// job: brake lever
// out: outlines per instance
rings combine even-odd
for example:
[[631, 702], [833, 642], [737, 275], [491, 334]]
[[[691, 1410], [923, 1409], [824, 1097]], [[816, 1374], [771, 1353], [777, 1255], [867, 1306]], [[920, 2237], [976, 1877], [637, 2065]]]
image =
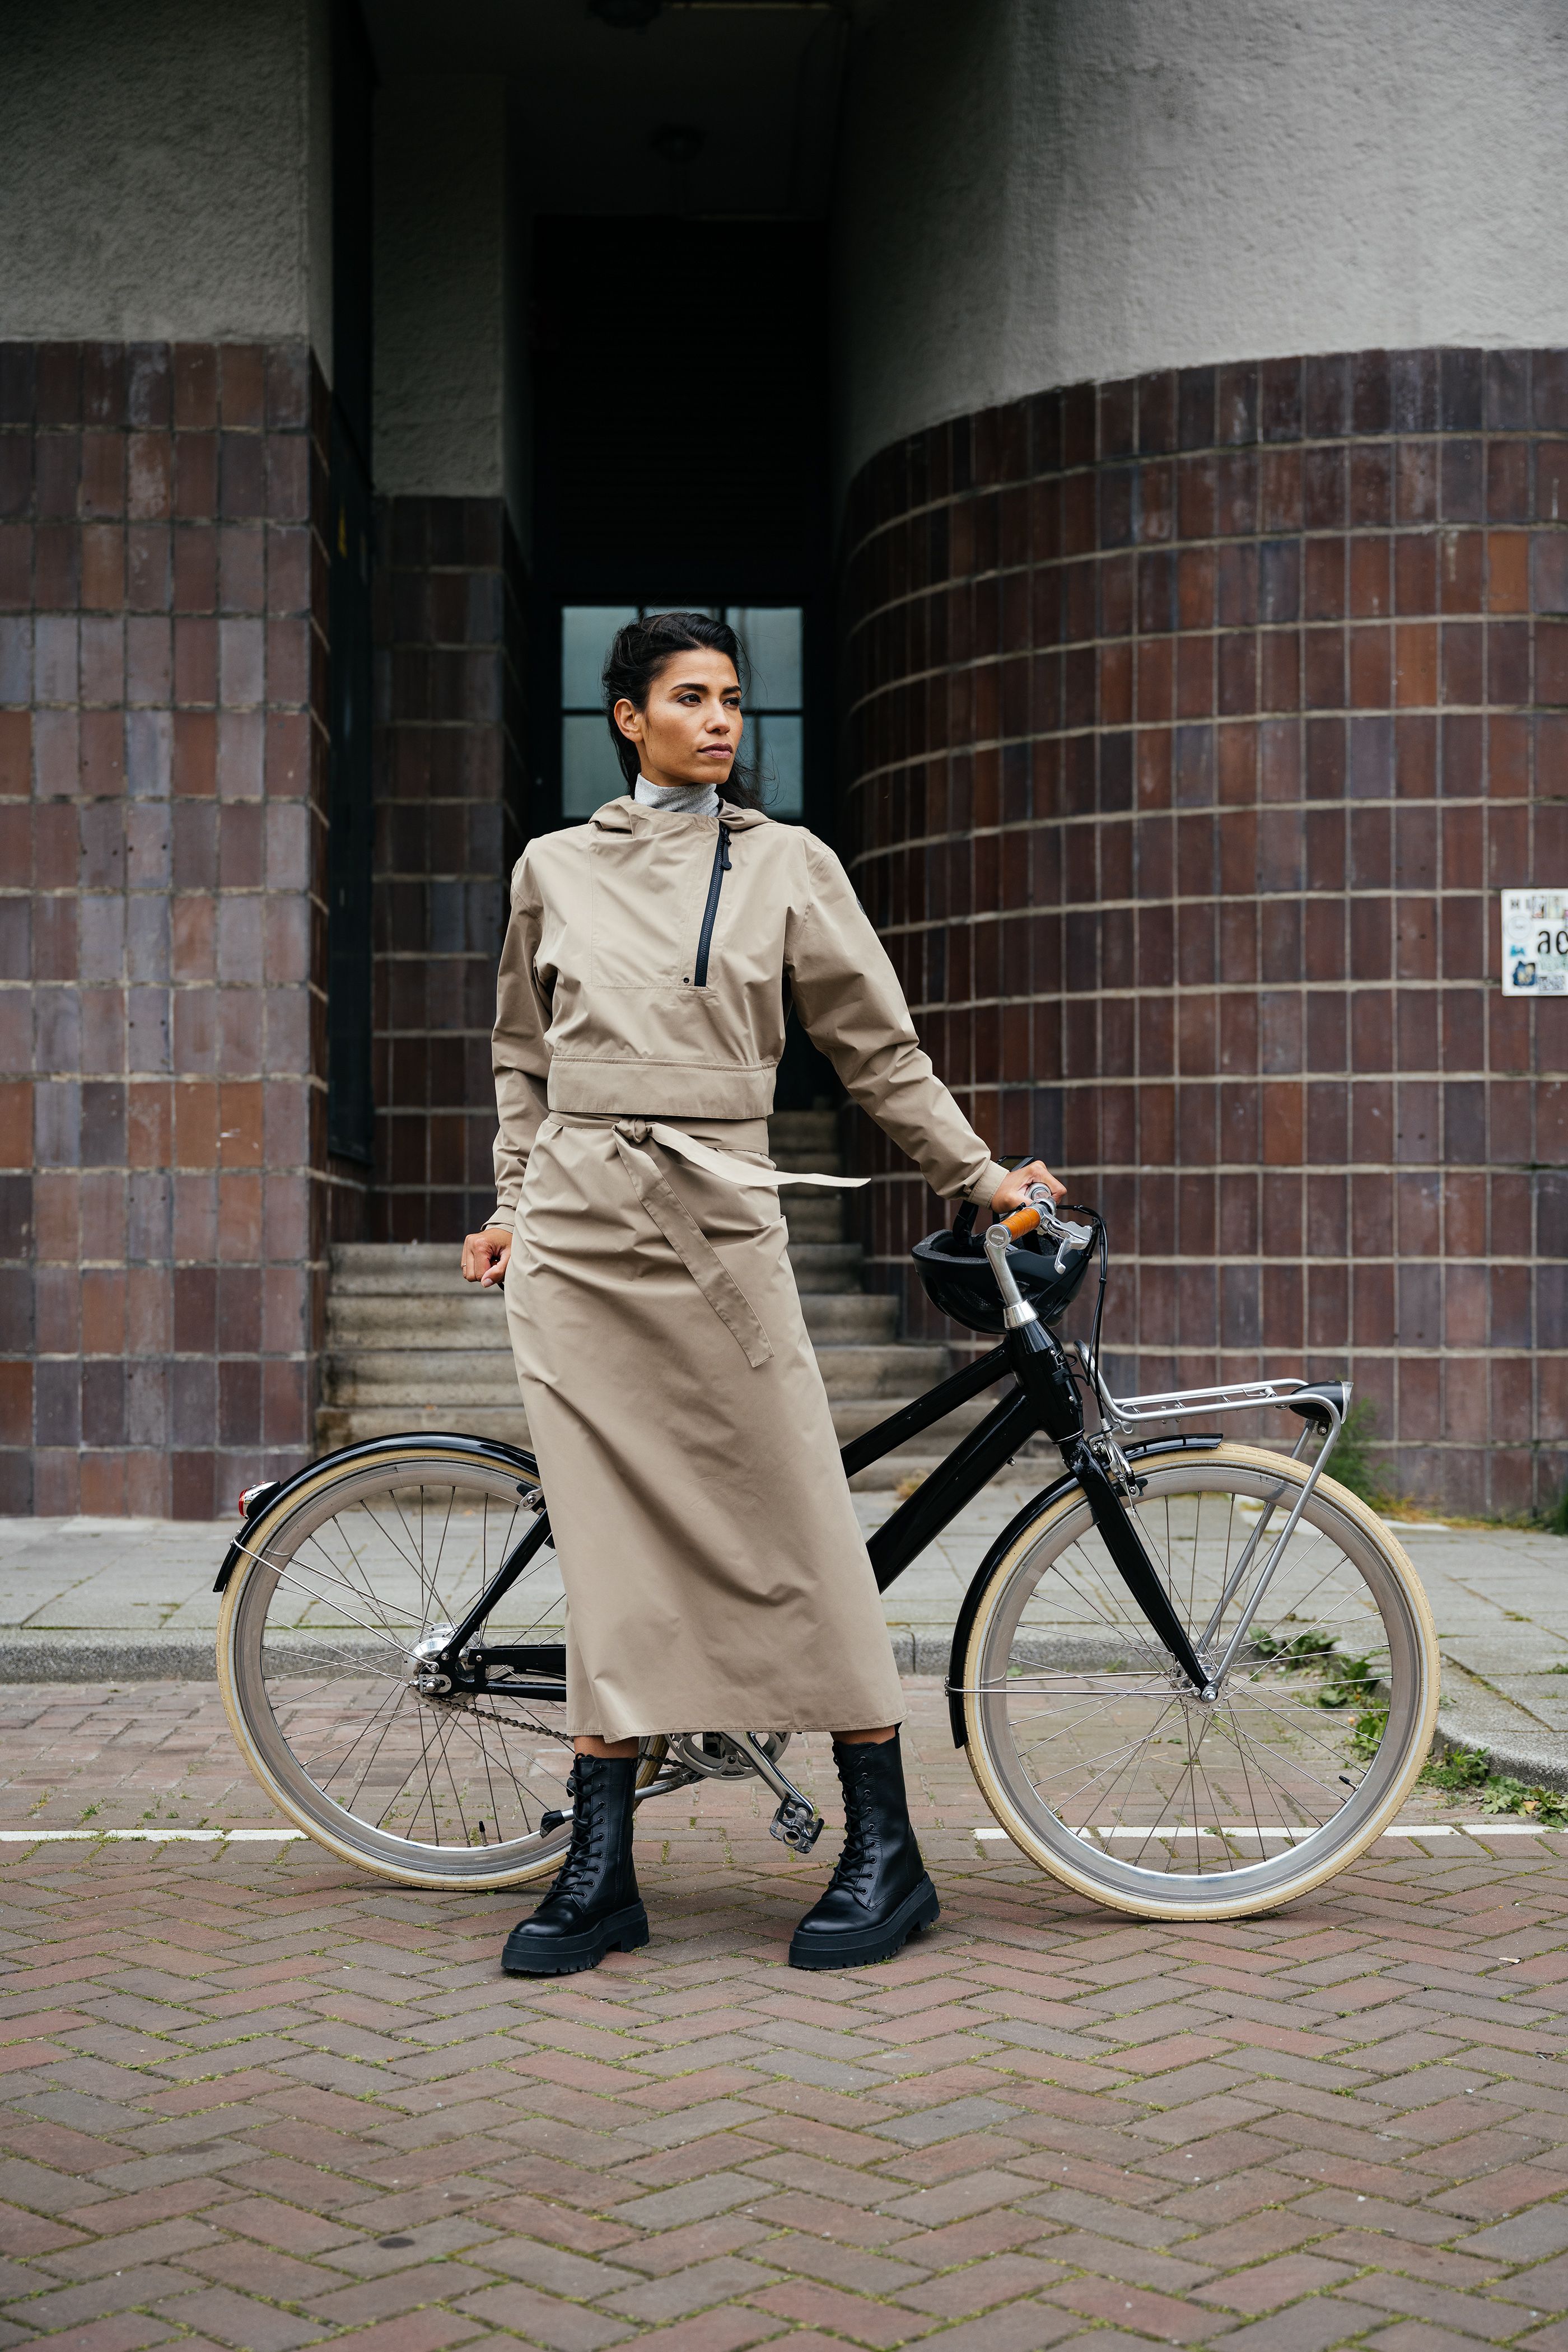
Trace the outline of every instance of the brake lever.
[[1053, 1198], [1047, 1187], [1037, 1183], [1029, 1188], [1028, 1202], [1039, 1213], [1040, 1228], [1058, 1242], [1055, 1268], [1058, 1276], [1068, 1273], [1069, 1261], [1088, 1249], [1093, 1238], [1093, 1227], [1076, 1224], [1057, 1215]]

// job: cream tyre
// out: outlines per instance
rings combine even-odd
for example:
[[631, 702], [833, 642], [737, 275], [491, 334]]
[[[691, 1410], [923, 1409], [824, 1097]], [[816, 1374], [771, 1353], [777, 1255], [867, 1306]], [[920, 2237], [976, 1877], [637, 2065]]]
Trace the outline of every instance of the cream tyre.
[[[1111, 1570], [1076, 1487], [1009, 1529], [997, 1546], [954, 1670], [972, 1769], [991, 1813], [1020, 1850], [1053, 1878], [1100, 1903], [1145, 1917], [1223, 1920], [1275, 1909], [1318, 1888], [1363, 1853], [1396, 1816], [1428, 1754], [1438, 1701], [1439, 1659], [1426, 1597], [1403, 1548], [1363, 1502], [1325, 1476], [1311, 1497], [1215, 1706], [1188, 1698]], [[1143, 1457], [1138, 1523], [1194, 1641], [1210, 1630], [1209, 1659], [1216, 1659], [1308, 1475], [1305, 1466], [1259, 1448], [1227, 1444], [1211, 1452]], [[1215, 1629], [1210, 1620], [1259, 1522], [1263, 1528], [1236, 1598]]]
[[[566, 1809], [571, 1751], [561, 1706], [530, 1706], [525, 1722], [512, 1710], [430, 1701], [413, 1688], [411, 1650], [438, 1622], [455, 1622], [531, 1521], [538, 1484], [504, 1458], [416, 1436], [368, 1460], [330, 1461], [258, 1514], [241, 1531], [245, 1549], [223, 1598], [216, 1643], [220, 1692], [235, 1740], [253, 1776], [285, 1816], [336, 1857], [404, 1885], [466, 1892], [528, 1883], [555, 1870], [570, 1836], [564, 1822], [542, 1828], [541, 1817]], [[558, 1584], [546, 1556], [500, 1605], [491, 1638], [559, 1641]]]

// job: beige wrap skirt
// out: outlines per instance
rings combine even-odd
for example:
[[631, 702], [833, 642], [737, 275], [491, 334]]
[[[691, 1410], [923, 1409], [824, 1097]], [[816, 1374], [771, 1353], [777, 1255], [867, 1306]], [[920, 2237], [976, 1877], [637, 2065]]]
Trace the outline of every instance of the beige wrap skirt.
[[[656, 1141], [648, 1121], [549, 1113], [529, 1152], [505, 1291], [510, 1330], [566, 1595], [567, 1729], [612, 1740], [653, 1733], [870, 1728], [901, 1720], [902, 1698], [875, 1580], [841, 1465], [826, 1392], [802, 1316], [775, 1187], [737, 1184]], [[766, 1172], [766, 1122], [668, 1119], [658, 1126]]]

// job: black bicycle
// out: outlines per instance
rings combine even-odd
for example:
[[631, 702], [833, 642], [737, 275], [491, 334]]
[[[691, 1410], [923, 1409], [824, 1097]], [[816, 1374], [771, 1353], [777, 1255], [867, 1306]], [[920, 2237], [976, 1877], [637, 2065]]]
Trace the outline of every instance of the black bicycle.
[[[944, 1311], [1000, 1343], [842, 1449], [851, 1475], [994, 1386], [1001, 1398], [868, 1539], [879, 1584], [885, 1590], [1034, 1437], [1050, 1440], [1063, 1466], [1014, 1517], [975, 1574], [955, 1627], [947, 1687], [952, 1729], [993, 1815], [1022, 1852], [1055, 1878], [1102, 1902], [1151, 1917], [1220, 1918], [1278, 1906], [1346, 1866], [1391, 1822], [1426, 1757], [1436, 1711], [1439, 1664], [1429, 1612], [1408, 1559], [1370, 1509], [1324, 1475], [1348, 1404], [1346, 1385], [1288, 1378], [1117, 1400], [1101, 1376], [1100, 1340], [1109, 1261], [1103, 1223], [1089, 1211], [1058, 1216], [1038, 1189], [1028, 1206], [977, 1235], [972, 1209], [913, 1253], [929, 1294]], [[338, 1855], [407, 1885], [464, 1889], [517, 1885], [552, 1871], [569, 1838], [563, 1596], [539, 1469], [524, 1450], [463, 1435], [410, 1434], [350, 1446], [243, 1497], [243, 1523], [219, 1573], [218, 1675], [234, 1735], [258, 1779], [289, 1819]], [[810, 1798], [783, 1769], [788, 1735], [674, 1728], [643, 1743], [639, 1803], [711, 1777], [761, 1776], [779, 1799], [773, 1833], [805, 1853], [823, 1826]], [[1289, 1455], [1168, 1426], [1264, 1405], [1300, 1417]], [[1055, 1330], [1094, 1264], [1100, 1284], [1088, 1342], [1062, 1342]]]

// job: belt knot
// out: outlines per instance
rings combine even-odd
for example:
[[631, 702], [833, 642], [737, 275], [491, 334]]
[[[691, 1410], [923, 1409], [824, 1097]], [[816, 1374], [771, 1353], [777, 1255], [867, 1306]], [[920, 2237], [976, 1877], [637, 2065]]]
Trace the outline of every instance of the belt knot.
[[647, 1140], [651, 1130], [651, 1122], [639, 1117], [616, 1121], [616, 1131], [636, 1145], [640, 1145]]

